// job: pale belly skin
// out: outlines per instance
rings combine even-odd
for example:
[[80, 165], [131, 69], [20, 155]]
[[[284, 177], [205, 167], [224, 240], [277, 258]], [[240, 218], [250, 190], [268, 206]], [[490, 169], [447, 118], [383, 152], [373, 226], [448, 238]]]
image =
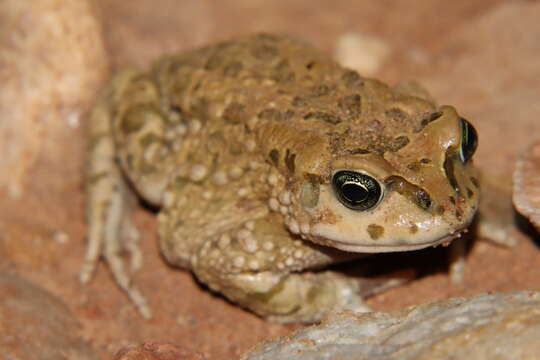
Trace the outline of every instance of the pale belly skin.
[[[89, 246], [80, 279], [88, 282], [102, 254], [119, 286], [124, 289], [144, 317], [152, 316], [145, 299], [130, 278], [130, 272], [140, 267], [141, 255], [137, 245], [138, 235], [129, 218], [135, 194], [158, 208], [159, 243], [162, 254], [169, 263], [192, 271], [197, 279], [241, 306], [271, 320], [316, 322], [330, 312], [348, 309], [367, 311], [361, 296], [373, 290], [367, 281], [320, 268], [373, 253], [414, 250], [452, 241], [470, 222], [478, 206], [478, 182], [470, 159], [477, 143], [474, 129], [449, 106], [438, 106], [423, 89], [411, 83], [395, 88], [343, 68], [315, 48], [293, 38], [260, 34], [161, 59], [149, 71], [123, 70], [116, 75], [99, 99], [89, 118], [88, 212]], [[130, 255], [129, 270], [119, 254], [127, 251]]]

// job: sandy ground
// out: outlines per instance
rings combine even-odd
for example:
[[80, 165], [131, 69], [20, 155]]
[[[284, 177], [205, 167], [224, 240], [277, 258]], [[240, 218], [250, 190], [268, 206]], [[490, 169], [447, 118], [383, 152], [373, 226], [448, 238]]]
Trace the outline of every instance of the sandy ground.
[[[539, 35], [540, 2], [532, 1], [514, 1], [492, 0], [452, 2], [435, 0], [404, 1], [250, 1], [236, 0], [224, 2], [212, 0], [188, 1], [160, 0], [96, 0], [113, 68], [127, 64], [145, 66], [158, 54], [200, 45], [237, 34], [259, 31], [290, 33], [304, 37], [329, 52], [334, 50], [341, 35], [356, 32], [375, 36], [389, 46], [390, 54], [376, 75], [389, 83], [416, 77], [443, 103], [454, 104], [463, 115], [474, 123], [480, 133], [480, 147], [475, 161], [485, 174], [502, 182], [510, 181], [514, 162], [519, 153], [540, 134], [540, 105], [537, 98], [540, 92]], [[82, 325], [84, 335], [103, 358], [108, 358], [123, 346], [146, 341], [170, 342], [201, 353], [211, 359], [232, 359], [262, 340], [285, 334], [301, 325], [280, 325], [267, 322], [235, 306], [196, 283], [190, 274], [165, 265], [157, 250], [155, 215], [142, 209], [135, 216], [143, 237], [144, 265], [134, 278], [149, 299], [156, 316], [150, 321], [143, 321], [112, 281], [106, 267], [101, 265], [91, 285], [83, 286], [76, 280], [85, 247], [84, 200], [82, 173], [84, 165], [84, 129], [73, 130], [72, 143], [66, 144], [65, 163], [48, 163], [46, 156], [39, 160], [32, 171], [32, 180], [22, 198], [1, 197], [0, 205], [0, 268], [18, 273], [62, 298]], [[422, 276], [413, 282], [371, 298], [368, 302], [376, 310], [395, 310], [405, 306], [452, 297], [488, 292], [540, 288], [540, 254], [538, 236], [525, 226], [525, 230], [514, 234], [519, 244], [510, 250], [471, 237], [464, 284], [452, 285], [447, 275], [447, 248], [428, 249], [412, 253], [375, 256], [368, 260], [380, 270], [414, 269]]]

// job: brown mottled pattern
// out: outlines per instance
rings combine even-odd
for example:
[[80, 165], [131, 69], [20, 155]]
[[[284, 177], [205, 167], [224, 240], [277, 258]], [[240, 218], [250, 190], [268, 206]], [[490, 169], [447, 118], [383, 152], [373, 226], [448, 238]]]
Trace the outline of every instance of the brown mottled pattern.
[[[404, 129], [411, 134], [434, 109], [432, 103], [418, 101], [414, 113], [402, 111], [388, 102], [388, 106], [377, 100], [381, 92], [388, 92], [387, 86], [375, 80], [364, 78], [350, 70], [343, 69], [328, 57], [308, 45], [290, 38], [260, 36], [256, 41], [251, 37], [244, 38], [163, 60], [170, 63], [168, 69], [175, 74], [159, 87], [166, 93], [174, 93], [173, 98], [178, 96], [178, 86], [182, 87], [181, 97], [174, 103], [180, 103], [188, 98], [192, 100], [192, 106], [184, 111], [200, 114], [207, 113], [208, 104], [221, 101], [216, 97], [241, 94], [245, 112], [258, 114], [259, 118], [266, 121], [282, 121], [288, 117], [284, 115], [288, 107], [302, 108], [292, 116], [307, 121], [304, 125], [298, 122], [298, 126], [315, 129], [310, 123], [314, 120], [321, 123], [317, 126], [323, 131], [329, 131], [332, 127], [346, 121], [353, 134], [350, 141], [360, 141], [368, 148], [375, 148], [384, 151], [381, 147], [390, 139], [402, 137], [389, 147], [395, 151], [403, 144], [402, 138]], [[395, 122], [385, 122], [384, 126], [374, 127], [369, 125], [374, 119], [397, 118]], [[273, 95], [272, 99], [261, 96], [260, 83], [268, 80], [264, 93]], [[224, 112], [223, 120], [228, 122], [232, 119], [229, 108]], [[280, 105], [273, 108], [265, 107], [269, 99]], [[235, 76], [222, 76], [225, 69], [228, 74], [232, 72]], [[410, 125], [408, 130], [403, 126], [404, 121]], [[365, 136], [355, 132], [361, 128]], [[222, 88], [220, 92], [208, 90]], [[196, 69], [204, 70], [194, 75]]]
[[384, 234], [384, 227], [375, 224], [371, 224], [367, 227], [367, 231], [370, 236], [373, 240], [377, 240], [378, 239]]

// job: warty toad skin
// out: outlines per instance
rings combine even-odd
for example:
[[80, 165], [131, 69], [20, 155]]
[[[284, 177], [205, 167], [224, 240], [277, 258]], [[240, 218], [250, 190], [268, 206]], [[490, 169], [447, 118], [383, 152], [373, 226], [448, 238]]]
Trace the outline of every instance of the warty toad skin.
[[337, 64], [330, 57], [303, 42], [289, 37], [258, 34], [162, 58], [147, 72], [130, 69], [119, 72], [101, 96], [89, 119], [90, 145], [88, 175], [88, 206], [89, 244], [81, 279], [89, 280], [101, 254], [105, 258], [117, 283], [124, 289], [144, 316], [150, 317], [150, 308], [132, 280], [119, 253], [129, 251], [131, 268], [139, 268], [141, 256], [136, 243], [138, 236], [130, 221], [130, 207], [134, 193], [158, 208], [159, 243], [162, 254], [170, 264], [191, 270], [201, 282], [247, 309], [276, 321], [317, 321], [332, 311], [346, 309], [367, 310], [362, 303], [361, 280], [331, 271], [318, 271], [326, 266], [373, 253], [415, 250], [453, 240], [470, 222], [478, 206], [478, 183], [471, 159], [476, 147], [476, 131], [452, 106], [438, 106], [419, 86], [390, 87], [374, 79], [366, 78]]

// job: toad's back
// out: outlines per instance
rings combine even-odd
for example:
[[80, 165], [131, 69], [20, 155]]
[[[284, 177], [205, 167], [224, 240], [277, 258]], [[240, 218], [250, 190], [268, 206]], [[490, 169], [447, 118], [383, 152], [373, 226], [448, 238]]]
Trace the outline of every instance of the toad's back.
[[[434, 110], [433, 104], [419, 99], [411, 104], [411, 97], [391, 90], [385, 85], [375, 80], [362, 78], [355, 72], [341, 67], [326, 54], [301, 41], [291, 38], [261, 34], [242, 38], [176, 56], [165, 58], [154, 67], [153, 76], [158, 83], [164, 107], [196, 114], [201, 120], [220, 119], [226, 124], [249, 123], [257, 122], [254, 117], [263, 120], [292, 120], [309, 129], [320, 127], [327, 131], [343, 121], [352, 121], [368, 126], [370, 120], [378, 119], [380, 123], [384, 123], [387, 134], [418, 129], [424, 116]], [[370, 126], [372, 131], [382, 131], [381, 127]], [[404, 108], [400, 109], [400, 97]], [[406, 119], [411, 114], [413, 119]]]
[[[161, 171], [155, 167], [157, 163], [169, 169], [178, 164], [186, 163], [199, 164], [208, 170], [217, 158], [223, 162], [238, 161], [238, 155], [256, 146], [257, 131], [272, 123], [287, 123], [287, 137], [298, 135], [305, 138], [305, 132], [322, 134], [331, 138], [333, 156], [349, 153], [395, 151], [408, 143], [407, 135], [418, 132], [426, 123], [435, 110], [434, 103], [392, 89], [376, 80], [363, 78], [355, 72], [341, 67], [325, 54], [301, 41], [287, 37], [259, 34], [178, 55], [166, 57], [157, 63], [149, 73], [139, 74], [125, 83], [126, 88], [118, 92], [122, 97], [116, 101], [114, 123], [117, 143], [122, 150], [119, 155], [130, 177], [137, 184], [149, 181], [149, 176]], [[158, 195], [143, 190], [149, 186], [141, 186], [140, 191], [152, 200]], [[252, 157], [246, 154], [245, 161]]]

